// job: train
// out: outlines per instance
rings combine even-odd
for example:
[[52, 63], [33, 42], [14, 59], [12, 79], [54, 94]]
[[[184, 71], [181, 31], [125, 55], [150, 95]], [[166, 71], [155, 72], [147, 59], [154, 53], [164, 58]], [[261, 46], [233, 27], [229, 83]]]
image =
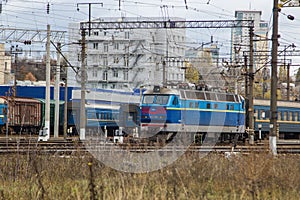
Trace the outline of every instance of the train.
[[[153, 141], [169, 142], [179, 133], [193, 139], [195, 143], [202, 142], [205, 138], [217, 139], [222, 142], [227, 141], [233, 141], [237, 139], [245, 141], [249, 138], [246, 122], [247, 116], [247, 102], [243, 96], [236, 94], [214, 91], [210, 91], [205, 88], [187, 88], [175, 89], [155, 86], [138, 95], [131, 93], [114, 92], [110, 91], [91, 92], [87, 94], [87, 99], [85, 103], [86, 115], [86, 133], [101, 134], [108, 138], [113, 138], [120, 135], [130, 138], [147, 138]], [[41, 98], [33, 98], [0, 96], [0, 134], [38, 134], [40, 130], [44, 127], [45, 119], [45, 100]], [[300, 102], [296, 101], [278, 101], [278, 109], [277, 113], [278, 127], [278, 137], [282, 139], [300, 139]], [[254, 99], [254, 131], [256, 140], [261, 140], [267, 138], [269, 133], [270, 100], [258, 99]], [[78, 135], [80, 120], [80, 101], [78, 93], [81, 90], [73, 91], [72, 98], [67, 102], [67, 127], [69, 136], [74, 136]], [[64, 117], [64, 101], [60, 101], [59, 105], [60, 115], [59, 129], [61, 134], [63, 133]], [[54, 120], [54, 101], [50, 100], [50, 133], [53, 134]]]
[[[300, 139], [300, 101], [277, 101], [277, 136], [281, 139]], [[255, 124], [254, 122], [255, 134], [256, 139], [263, 139], [267, 137], [269, 133], [270, 115], [271, 115], [270, 110], [270, 100], [260, 99], [254, 99], [254, 118]]]
[[[12, 97], [14, 96], [0, 96], [0, 134], [39, 134], [45, 125], [45, 100], [41, 94], [44, 88], [40, 87], [19, 87], [17, 92], [23, 96]], [[89, 132], [99, 132], [106, 133], [107, 137], [111, 137], [118, 128], [119, 108], [121, 103], [123, 104], [127, 102], [138, 102], [140, 98], [139, 94], [131, 92], [124, 92], [100, 89], [89, 91], [85, 102], [86, 116], [86, 130]], [[80, 88], [69, 88], [70, 98], [68, 94], [67, 109], [67, 132], [69, 136], [74, 136], [78, 135], [80, 120]], [[63, 134], [64, 122], [64, 100], [59, 100], [59, 134]], [[50, 98], [50, 134], [53, 134], [55, 113], [55, 101]], [[6, 90], [10, 88], [8, 87], [1, 88], [2, 92], [6, 94]], [[23, 92], [30, 88], [29, 92]]]
[[139, 125], [139, 137], [144, 138], [148, 138], [150, 140], [164, 143], [170, 141], [179, 133], [191, 138], [195, 141], [201, 142], [206, 138], [219, 138], [223, 141], [228, 140], [232, 140], [236, 137], [243, 138], [245, 137], [245, 99], [240, 95], [201, 90], [179, 89], [181, 90], [156, 86], [155, 87], [144, 92], [142, 98], [140, 105], [140, 110], [136, 109], [140, 117], [133, 124]]
[[[124, 121], [121, 128], [126, 130], [126, 125], [130, 124], [130, 129], [126, 131], [133, 136], [138, 128], [139, 137], [160, 142], [168, 142], [179, 133], [184, 134], [188, 137], [192, 137], [194, 142], [198, 142], [202, 143], [207, 137], [222, 142], [229, 141], [234, 142], [238, 140], [245, 141], [249, 140], [249, 131], [246, 124], [247, 114], [247, 102], [241, 95], [203, 90], [192, 90], [187, 88], [183, 89], [172, 89], [157, 86], [144, 92], [139, 106], [132, 110], [131, 116], [141, 116], [134, 118], [123, 117], [119, 119]], [[300, 102], [296, 101], [278, 101], [277, 119], [278, 121], [278, 137], [281, 139], [300, 139]], [[269, 134], [270, 114], [270, 100], [262, 99], [254, 99], [254, 140], [260, 140], [267, 139]], [[128, 115], [128, 109], [123, 110], [119, 112], [127, 112], [123, 115]]]

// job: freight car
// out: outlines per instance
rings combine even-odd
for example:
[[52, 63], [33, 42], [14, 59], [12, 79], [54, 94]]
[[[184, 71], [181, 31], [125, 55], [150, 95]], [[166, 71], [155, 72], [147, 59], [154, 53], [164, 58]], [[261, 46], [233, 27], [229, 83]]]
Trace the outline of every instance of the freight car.
[[27, 133], [37, 133], [41, 126], [42, 119], [41, 114], [41, 103], [39, 100], [30, 98], [13, 97], [8, 97], [2, 96], [1, 99], [2, 114], [7, 116], [2, 118], [5, 119], [0, 122], [1, 130], [2, 133], [15, 133], [20, 134]]

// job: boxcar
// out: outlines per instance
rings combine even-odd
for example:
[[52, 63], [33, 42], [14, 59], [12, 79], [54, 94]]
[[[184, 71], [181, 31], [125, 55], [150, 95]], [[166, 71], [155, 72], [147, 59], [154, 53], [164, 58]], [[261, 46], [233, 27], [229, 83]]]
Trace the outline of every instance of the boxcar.
[[[9, 133], [16, 133], [20, 134], [25, 133], [31, 133], [36, 134], [41, 127], [41, 104], [38, 100], [30, 98], [10, 97], [6, 97], [2, 96], [0, 101], [7, 105], [8, 109], [7, 110], [7, 120], [8, 124], [7, 125]], [[3, 127], [4, 129], [7, 127]]]

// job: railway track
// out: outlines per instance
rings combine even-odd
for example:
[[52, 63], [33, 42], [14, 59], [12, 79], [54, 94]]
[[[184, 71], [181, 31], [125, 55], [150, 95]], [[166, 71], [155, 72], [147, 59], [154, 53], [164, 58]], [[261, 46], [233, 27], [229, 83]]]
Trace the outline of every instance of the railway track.
[[[123, 145], [116, 144], [109, 142], [99, 142], [88, 145], [85, 143], [80, 141], [76, 138], [61, 139], [52, 139], [46, 142], [38, 142], [36, 138], [32, 137], [28, 138], [24, 137], [17, 137], [15, 138], [0, 138], [0, 154], [7, 154], [18, 153], [23, 154], [35, 152], [49, 154], [74, 154], [78, 153], [99, 152], [125, 152], [123, 151], [142, 153], [153, 152], [157, 151], [164, 152], [170, 152], [174, 151], [181, 152], [186, 152], [184, 151], [192, 152], [207, 153], [211, 152], [215, 153], [234, 152], [244, 153], [259, 152], [266, 152], [269, 150], [268, 141], [259, 142], [254, 145], [237, 145], [234, 149], [230, 144], [224, 145], [217, 145], [213, 146], [205, 145], [206, 146], [192, 145], [188, 147], [183, 146], [169, 147], [167, 146], [163, 147], [144, 145]], [[300, 154], [300, 140], [296, 140], [294, 141], [278, 141], [277, 146], [277, 150], [278, 154]]]

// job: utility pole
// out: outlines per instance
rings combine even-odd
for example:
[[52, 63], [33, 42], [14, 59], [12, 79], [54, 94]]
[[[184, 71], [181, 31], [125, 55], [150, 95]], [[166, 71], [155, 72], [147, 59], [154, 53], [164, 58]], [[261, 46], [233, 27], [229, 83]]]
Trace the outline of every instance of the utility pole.
[[249, 116], [249, 133], [250, 137], [249, 142], [250, 144], [254, 144], [254, 110], [253, 95], [253, 91], [254, 75], [253, 56], [253, 50], [254, 52], [253, 45], [253, 41], [254, 31], [253, 27], [251, 27], [249, 28], [250, 40], [250, 45], [249, 64], [249, 92], [248, 90], [249, 96], [249, 106], [248, 110]]
[[45, 112], [45, 126], [44, 128], [45, 140], [48, 140], [50, 137], [50, 74], [51, 70], [50, 59], [50, 34], [51, 36], [50, 30], [50, 26], [48, 23], [47, 28], [47, 34], [46, 53], [46, 89]]
[[86, 122], [85, 103], [85, 95], [86, 89], [85, 85], [86, 79], [86, 60], [86, 52], [85, 48], [86, 44], [86, 30], [84, 29], [81, 30], [82, 37], [81, 44], [82, 48], [81, 57], [81, 93], [80, 112], [80, 140], [85, 140]]
[[91, 16], [92, 12], [91, 8], [92, 4], [101, 4], [102, 8], [103, 7], [103, 3], [77, 3], [77, 9], [79, 12], [79, 5], [88, 5], [89, 7], [89, 22], [88, 20], [89, 26], [89, 30], [88, 28], [89, 32], [89, 36], [90, 36], [91, 26]]
[[273, 5], [273, 23], [272, 44], [272, 57], [271, 66], [272, 64], [271, 71], [271, 92], [270, 109], [271, 113], [270, 124], [269, 143], [270, 149], [273, 155], [277, 155], [276, 139], [277, 135], [277, 83], [278, 79], [277, 74], [277, 63], [278, 43], [278, 11], [279, 13], [278, 6], [278, 0], [274, 0]]
[[288, 63], [287, 66], [287, 101], [291, 100], [290, 99], [290, 76], [289, 78], [290, 70], [290, 63]]
[[61, 45], [59, 42], [57, 45], [58, 50], [57, 53], [57, 62], [56, 71], [55, 88], [55, 108], [54, 131], [54, 138], [58, 138], [59, 134], [59, 112], [60, 105], [59, 101], [60, 97], [60, 63], [60, 51]]
[[68, 85], [67, 81], [68, 77], [68, 68], [65, 68], [65, 85], [64, 89], [65, 87], [64, 96], [64, 118], [63, 131], [64, 139], [68, 138], [67, 137], [67, 127], [68, 115], [67, 111], [68, 107]]

